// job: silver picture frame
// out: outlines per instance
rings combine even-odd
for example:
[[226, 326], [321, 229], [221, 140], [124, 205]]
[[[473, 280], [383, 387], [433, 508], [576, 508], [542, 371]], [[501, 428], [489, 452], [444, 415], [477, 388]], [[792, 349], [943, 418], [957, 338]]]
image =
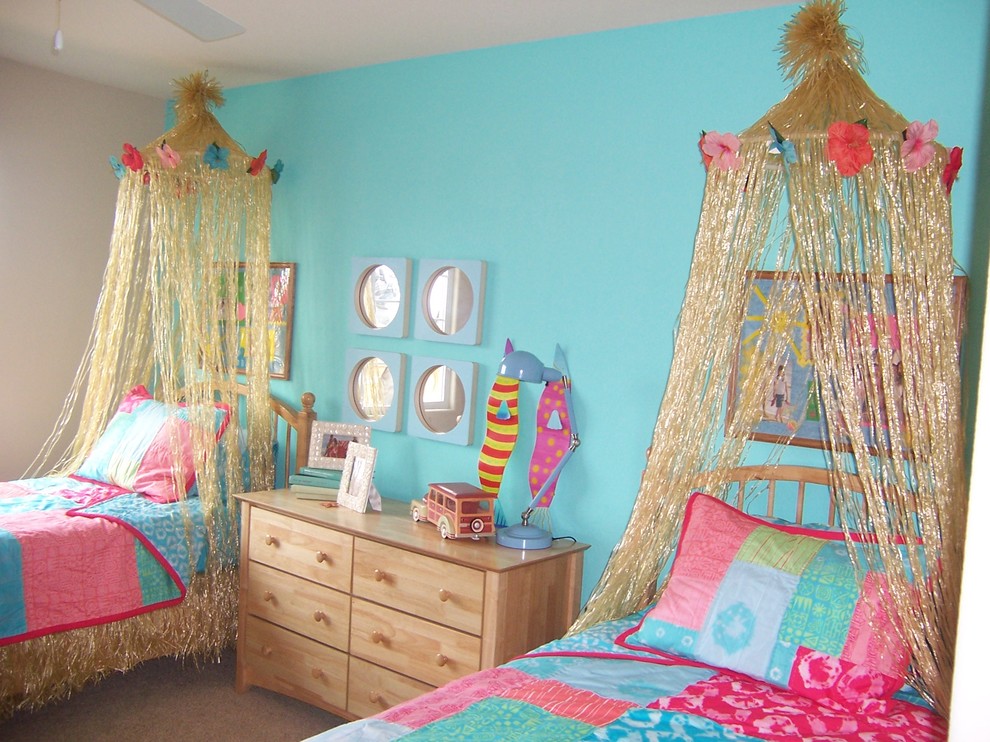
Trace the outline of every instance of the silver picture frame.
[[337, 498], [338, 505], [362, 513], [366, 511], [371, 493], [373, 476], [377, 452], [375, 448], [369, 445], [358, 443], [351, 443], [348, 447]]
[[344, 469], [347, 454], [351, 444], [360, 444], [369, 445], [371, 430], [369, 426], [357, 424], [321, 421], [314, 421], [312, 426], [308, 467], [315, 468], [337, 470]]

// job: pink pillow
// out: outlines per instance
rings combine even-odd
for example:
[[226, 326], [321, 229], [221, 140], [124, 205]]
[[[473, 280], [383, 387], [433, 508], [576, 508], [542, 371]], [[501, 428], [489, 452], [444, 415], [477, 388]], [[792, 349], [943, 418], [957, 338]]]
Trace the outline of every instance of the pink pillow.
[[[122, 400], [113, 418], [75, 476], [111, 484], [142, 494], [159, 503], [174, 502], [188, 493], [194, 482], [195, 476], [188, 410], [184, 405], [168, 406], [154, 399], [144, 386], [135, 386]], [[229, 420], [229, 408], [219, 404], [215, 407], [214, 428], [218, 440]], [[178, 477], [173, 477], [172, 437], [177, 439], [180, 451]], [[176, 478], [181, 489], [176, 488]]]
[[774, 524], [745, 514], [711, 496], [695, 492], [689, 500], [677, 552], [665, 592], [636, 628], [619, 637], [619, 644], [635, 649], [683, 657], [714, 667], [738, 672], [816, 699], [828, 698], [843, 703], [890, 696], [903, 685], [910, 655], [883, 606], [884, 573], [871, 571], [859, 582], [842, 534]]

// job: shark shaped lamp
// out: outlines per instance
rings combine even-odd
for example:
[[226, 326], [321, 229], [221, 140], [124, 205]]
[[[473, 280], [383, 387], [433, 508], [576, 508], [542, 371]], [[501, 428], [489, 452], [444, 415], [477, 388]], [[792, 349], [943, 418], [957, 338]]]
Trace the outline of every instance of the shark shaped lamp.
[[549, 509], [560, 473], [580, 443], [571, 408], [571, 380], [564, 355], [559, 345], [555, 347], [554, 366], [546, 366], [531, 352], [514, 350], [511, 341], [507, 341], [505, 352], [489, 397], [486, 410], [486, 435], [479, 458], [478, 469], [481, 490], [498, 495], [504, 470], [515, 446], [519, 431], [518, 401], [520, 382], [543, 383], [544, 387], [536, 414], [536, 440], [527, 477], [533, 498], [521, 515], [521, 523], [497, 529], [496, 540], [499, 545], [519, 549], [542, 549], [550, 547], [553, 539], [549, 529], [529, 522], [537, 509], [545, 515], [549, 527]]

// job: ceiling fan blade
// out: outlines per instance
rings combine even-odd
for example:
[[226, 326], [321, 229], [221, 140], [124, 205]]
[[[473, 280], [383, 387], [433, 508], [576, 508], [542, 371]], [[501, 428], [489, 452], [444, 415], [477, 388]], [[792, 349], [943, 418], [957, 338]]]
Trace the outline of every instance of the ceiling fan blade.
[[197, 0], [135, 0], [201, 40], [206, 42], [219, 40], [242, 34], [246, 29], [235, 22]]

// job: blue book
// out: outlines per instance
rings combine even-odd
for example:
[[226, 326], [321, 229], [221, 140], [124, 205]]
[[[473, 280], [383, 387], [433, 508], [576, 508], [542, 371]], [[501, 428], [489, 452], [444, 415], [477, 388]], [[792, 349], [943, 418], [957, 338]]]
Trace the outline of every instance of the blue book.
[[288, 480], [290, 485], [305, 485], [313, 487], [320, 487], [330, 489], [335, 489], [339, 488], [340, 484], [339, 480], [321, 477], [316, 477], [299, 474], [294, 475], [290, 475]]
[[299, 469], [298, 474], [306, 476], [324, 478], [339, 481], [341, 477], [342, 471], [340, 470], [304, 466]]

